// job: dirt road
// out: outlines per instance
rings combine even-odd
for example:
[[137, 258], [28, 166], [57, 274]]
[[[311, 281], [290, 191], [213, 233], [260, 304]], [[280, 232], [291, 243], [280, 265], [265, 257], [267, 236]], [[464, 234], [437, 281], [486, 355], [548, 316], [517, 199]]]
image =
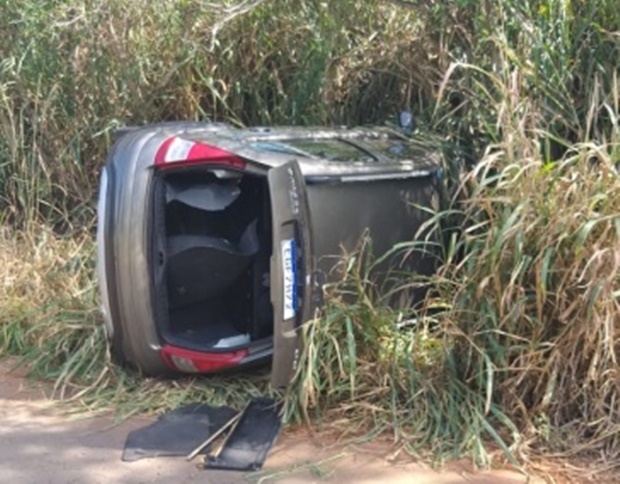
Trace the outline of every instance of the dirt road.
[[349, 483], [428, 483], [449, 484], [480, 483], [515, 484], [527, 481], [524, 477], [516, 473], [501, 471], [474, 474], [463, 470], [438, 473], [426, 467], [412, 463], [397, 465], [388, 463], [385, 458], [386, 450], [380, 446], [357, 448], [343, 448], [314, 441], [307, 435], [284, 433], [270, 453], [263, 472], [255, 474], [202, 470], [180, 458], [156, 458], [127, 463], [120, 461], [124, 441], [129, 431], [151, 423], [151, 418], [135, 418], [116, 426], [112, 417], [67, 417], [57, 404], [46, 399], [41, 386], [33, 387], [19, 375], [7, 372], [9, 367], [6, 361], [0, 361], [0, 482], [50, 484], [73, 483], [202, 483], [215, 484], [259, 482], [297, 483], [326, 482]]

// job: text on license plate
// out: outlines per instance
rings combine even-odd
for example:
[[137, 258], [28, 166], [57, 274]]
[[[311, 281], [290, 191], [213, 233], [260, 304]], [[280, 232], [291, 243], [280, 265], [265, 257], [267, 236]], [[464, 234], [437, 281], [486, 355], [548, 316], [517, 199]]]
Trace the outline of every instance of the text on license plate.
[[281, 242], [283, 281], [283, 320], [294, 318], [297, 310], [297, 305], [296, 274], [297, 270], [296, 263], [296, 247], [294, 239], [288, 239]]

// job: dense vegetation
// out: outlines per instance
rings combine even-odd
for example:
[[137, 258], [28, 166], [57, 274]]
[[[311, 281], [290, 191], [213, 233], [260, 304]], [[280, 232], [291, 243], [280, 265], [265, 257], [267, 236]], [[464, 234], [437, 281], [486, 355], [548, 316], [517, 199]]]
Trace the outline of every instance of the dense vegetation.
[[[305, 362], [288, 397], [290, 418], [328, 419], [356, 432], [390, 430], [398, 446], [414, 453], [424, 448], [470, 454], [485, 463], [496, 444], [522, 464], [538, 452], [567, 456], [596, 455], [601, 469], [620, 466], [620, 181], [617, 170], [620, 159], [620, 12], [614, 0], [391, 1], [387, 0], [202, 2], [197, 0], [121, 1], [59, 0], [0, 0], [0, 275], [0, 351], [30, 355], [36, 372], [85, 386], [79, 397], [88, 403], [131, 401], [130, 410], [177, 402], [186, 397], [229, 399], [265, 389], [264, 374], [247, 381], [144, 382], [109, 365], [99, 325], [93, 269], [94, 203], [98, 174], [116, 126], [176, 119], [213, 119], [239, 124], [383, 124], [405, 106], [417, 113], [422, 131], [436, 134], [445, 148], [453, 204], [435, 219], [447, 232], [446, 262], [433, 281], [419, 281], [412, 274], [408, 284], [430, 283], [429, 314], [401, 315], [386, 309], [355, 263], [333, 296], [325, 317], [307, 327]], [[342, 303], [338, 294], [352, 290], [357, 302]], [[417, 318], [407, 331], [397, 330], [399, 320]], [[449, 234], [456, 219], [464, 232]]]

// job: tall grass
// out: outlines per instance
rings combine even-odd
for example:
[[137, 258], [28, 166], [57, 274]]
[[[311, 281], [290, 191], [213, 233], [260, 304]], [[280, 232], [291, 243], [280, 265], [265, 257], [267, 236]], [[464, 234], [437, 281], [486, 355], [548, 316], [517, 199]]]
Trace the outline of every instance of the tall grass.
[[[239, 124], [320, 124], [324, 123], [353, 124], [383, 121], [421, 91], [427, 99], [432, 91], [425, 74], [415, 67], [425, 54], [410, 55], [410, 41], [421, 29], [412, 12], [397, 15], [394, 9], [371, 2], [266, 2], [242, 15], [227, 14], [226, 2], [219, 8], [210, 3], [175, 0], [122, 2], [115, 0], [103, 3], [49, 0], [44, 2], [4, 2], [0, 3], [0, 34], [5, 41], [0, 48], [0, 183], [2, 199], [13, 220], [24, 221], [41, 214], [44, 219], [73, 220], [91, 203], [97, 174], [116, 125], [178, 119], [217, 119]], [[407, 63], [396, 72], [390, 71], [402, 58]]]
[[[345, 304], [335, 291], [324, 317], [306, 328], [306, 354], [296, 382], [289, 394], [289, 416], [329, 419], [349, 431], [388, 431], [410, 453], [429, 447], [441, 452], [471, 453], [483, 464], [491, 459], [489, 439], [522, 463], [538, 451], [567, 455], [594, 453], [612, 467], [620, 462], [618, 440], [619, 197], [617, 167], [620, 160], [619, 106], [620, 11], [614, 1], [565, 0], [417, 2], [385, 0], [323, 2], [312, 0], [213, 3], [194, 0], [131, 1], [47, 0], [0, 1], [0, 199], [2, 282], [0, 301], [0, 349], [29, 356], [38, 372], [59, 378], [60, 387], [80, 380], [89, 391], [80, 395], [94, 405], [98, 395], [128, 402], [133, 394], [163, 391], [158, 382], [141, 383], [110, 365], [101, 334], [92, 269], [93, 201], [100, 168], [117, 125], [177, 119], [210, 119], [242, 124], [383, 124], [405, 106], [417, 112], [422, 132], [433, 132], [446, 149], [452, 206], [437, 216], [449, 241], [443, 266], [433, 281], [403, 281], [429, 285], [429, 313], [401, 314], [384, 306], [383, 296], [365, 284], [361, 266], [350, 265], [345, 287], [357, 296]], [[214, 378], [206, 383], [210, 399], [239, 398], [266, 387], [261, 379], [247, 391]]]
[[[344, 430], [380, 432], [389, 430], [398, 446], [414, 453], [427, 446], [457, 455], [468, 451], [480, 464], [490, 461], [489, 449], [498, 448], [523, 462], [538, 452], [571, 458], [586, 454], [597, 456], [600, 469], [617, 469], [620, 464], [618, 359], [620, 348], [620, 264], [619, 84], [618, 65], [605, 60], [618, 55], [618, 14], [582, 4], [566, 3], [513, 4], [503, 1], [490, 10], [487, 18], [474, 14], [459, 56], [455, 56], [437, 87], [438, 102], [432, 118], [435, 128], [457, 143], [466, 166], [472, 154], [476, 161], [470, 172], [452, 171], [452, 206], [434, 218], [449, 242], [442, 267], [431, 282], [413, 277], [402, 285], [425, 284], [430, 290], [425, 312], [409, 315], [388, 310], [363, 273], [351, 270], [324, 317], [307, 326], [304, 359], [290, 395], [290, 415], [309, 420], [328, 413]], [[342, 304], [337, 296], [352, 283], [360, 296], [354, 304]], [[588, 22], [607, 14], [615, 33]], [[473, 37], [481, 26], [488, 30], [483, 42], [476, 42]], [[415, 322], [402, 329], [402, 320], [413, 317]], [[452, 16], [474, 8], [453, 8]]]
[[[389, 309], [360, 264], [365, 254], [357, 254], [343, 265], [349, 270], [341, 283], [332, 289], [325, 315], [305, 327], [305, 349], [295, 383], [289, 392], [289, 414], [294, 420], [327, 420], [349, 435], [388, 433], [398, 447], [414, 454], [429, 447], [439, 455], [471, 454], [478, 464], [487, 464], [493, 459], [489, 449], [501, 448], [512, 460], [541, 453], [571, 458], [585, 454], [598, 456], [600, 469], [616, 469], [620, 463], [620, 419], [618, 371], [620, 312], [620, 178], [609, 158], [609, 146], [587, 144], [552, 166], [543, 162], [536, 151], [521, 163], [503, 165], [505, 153], [497, 151], [483, 160], [465, 182], [472, 192], [461, 208], [466, 229], [447, 252], [442, 269], [430, 280], [412, 276], [401, 282], [402, 291], [416, 284], [430, 289], [424, 310], [410, 313]], [[421, 240], [399, 250], [429, 250]], [[439, 213], [433, 222], [450, 222], [453, 212]], [[357, 295], [355, 301], [341, 297], [345, 294]]]

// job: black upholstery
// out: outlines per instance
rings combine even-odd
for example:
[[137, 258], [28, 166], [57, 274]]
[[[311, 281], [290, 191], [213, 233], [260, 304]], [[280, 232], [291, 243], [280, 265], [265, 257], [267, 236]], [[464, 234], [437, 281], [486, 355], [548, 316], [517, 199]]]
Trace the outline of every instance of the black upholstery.
[[168, 276], [169, 298], [171, 306], [180, 306], [218, 297], [225, 291], [229, 289], [250, 265], [259, 248], [257, 233], [257, 222], [253, 221], [246, 229], [238, 243], [234, 244], [223, 238], [200, 235], [177, 235], [168, 237], [167, 241], [168, 247], [167, 272]]

